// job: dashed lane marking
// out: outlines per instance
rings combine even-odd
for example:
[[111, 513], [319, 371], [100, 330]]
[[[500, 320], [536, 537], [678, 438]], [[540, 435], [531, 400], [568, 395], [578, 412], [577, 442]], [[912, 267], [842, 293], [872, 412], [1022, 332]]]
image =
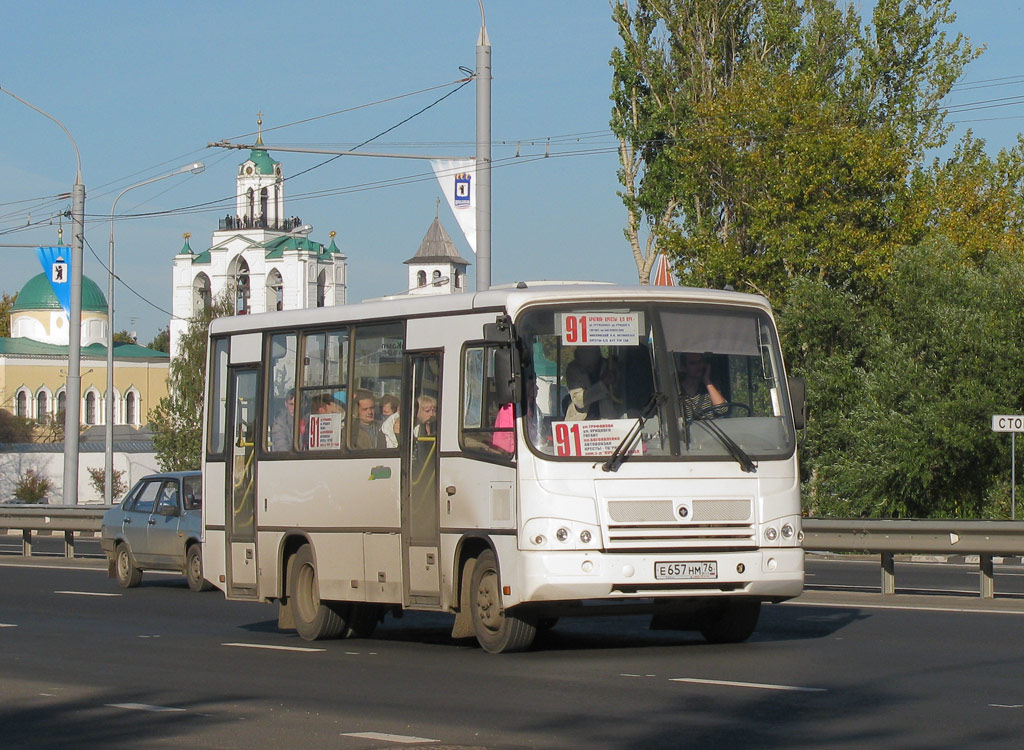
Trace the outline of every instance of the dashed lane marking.
[[357, 733], [342, 733], [341, 736], [384, 741], [403, 744], [428, 743], [438, 742], [441, 740], [402, 735], [373, 732], [359, 732]]
[[152, 712], [185, 712], [187, 709], [180, 708], [160, 706], [136, 703], [118, 703], [114, 704], [105, 704], [105, 706], [130, 710], [134, 710]]
[[718, 686], [735, 687], [769, 690], [795, 692], [828, 692], [823, 688], [807, 687], [773, 684], [718, 680], [698, 678], [670, 678], [670, 681], [677, 682]]
[[228, 643], [222, 643], [223, 646], [245, 648], [272, 650], [313, 653], [327, 651], [323, 648], [315, 648], [286, 646], [266, 644], [245, 643], [239, 642], [230, 642]]
[[57, 594], [83, 596], [108, 597], [119, 597], [123, 595], [119, 593], [99, 592], [80, 591], [58, 590], [53, 592]]

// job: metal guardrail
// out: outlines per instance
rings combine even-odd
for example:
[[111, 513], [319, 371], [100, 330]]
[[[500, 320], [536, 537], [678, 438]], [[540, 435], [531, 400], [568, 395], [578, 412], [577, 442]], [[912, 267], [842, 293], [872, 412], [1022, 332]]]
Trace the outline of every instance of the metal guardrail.
[[995, 593], [993, 566], [993, 557], [1024, 555], [1024, 521], [985, 521], [929, 519], [917, 520], [815, 519], [805, 518], [802, 525], [805, 535], [804, 550], [878, 553], [881, 561], [881, 586], [883, 594], [895, 594], [895, 553], [922, 553], [964, 555], [977, 555], [979, 560], [979, 595], [984, 598], [993, 598]]
[[[804, 518], [802, 524], [805, 536], [804, 550], [839, 552], [861, 552], [880, 555], [882, 594], [895, 594], [895, 555], [899, 553], [917, 553], [977, 555], [979, 560], [979, 592], [981, 597], [992, 598], [994, 593], [993, 557], [1024, 555], [1024, 521], [1014, 521], [843, 519]], [[98, 533], [107, 507], [58, 506], [54, 505], [32, 506], [1, 505], [0, 510], [0, 529], [22, 530], [22, 553], [27, 556], [32, 555], [32, 534], [40, 531], [64, 533], [65, 557], [74, 558], [75, 533], [87, 532]]]
[[108, 508], [104, 506], [89, 507], [48, 505], [34, 506], [2, 505], [0, 509], [0, 530], [22, 530], [22, 555], [31, 556], [33, 536], [34, 532], [62, 532], [64, 537], [64, 553], [66, 558], [73, 558], [76, 534], [86, 533], [99, 534], [102, 517]]

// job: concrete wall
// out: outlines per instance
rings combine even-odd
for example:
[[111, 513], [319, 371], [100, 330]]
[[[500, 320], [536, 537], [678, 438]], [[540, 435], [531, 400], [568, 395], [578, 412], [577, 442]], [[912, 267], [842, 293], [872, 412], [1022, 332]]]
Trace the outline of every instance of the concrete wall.
[[[0, 451], [0, 502], [13, 501], [15, 487], [20, 478], [30, 469], [50, 480], [52, 486], [48, 496], [48, 503], [58, 504], [62, 503], [64, 467], [64, 454], [62, 450], [55, 451], [51, 445], [45, 450], [19, 445], [16, 450]], [[122, 479], [129, 487], [144, 475], [159, 471], [156, 456], [151, 447], [141, 449], [136, 446], [126, 450], [119, 450], [120, 446], [116, 442], [113, 457], [113, 468], [124, 472]], [[97, 451], [92, 444], [81, 444], [79, 455], [79, 505], [103, 504], [103, 491], [97, 492], [92, 486], [88, 468], [103, 469], [105, 456], [102, 444]], [[115, 503], [122, 498], [116, 497]]]

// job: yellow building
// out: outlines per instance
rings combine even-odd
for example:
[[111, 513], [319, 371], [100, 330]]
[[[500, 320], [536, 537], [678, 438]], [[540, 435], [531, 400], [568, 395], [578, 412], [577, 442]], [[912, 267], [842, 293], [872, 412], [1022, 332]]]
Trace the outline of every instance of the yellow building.
[[[42, 422], [64, 410], [68, 366], [69, 318], [50, 285], [47, 275], [41, 273], [28, 281], [19, 293], [11, 311], [11, 338], [0, 337], [0, 407], [16, 415]], [[114, 425], [146, 426], [151, 411], [167, 393], [169, 358], [167, 354], [134, 344], [114, 344]], [[105, 297], [93, 281], [82, 276], [81, 364], [81, 415], [84, 425], [105, 425], [107, 308]]]

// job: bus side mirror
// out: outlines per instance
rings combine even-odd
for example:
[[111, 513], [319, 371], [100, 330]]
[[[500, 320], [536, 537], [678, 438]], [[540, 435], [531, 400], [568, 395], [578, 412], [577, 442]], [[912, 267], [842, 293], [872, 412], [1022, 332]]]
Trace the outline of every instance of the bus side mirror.
[[806, 424], [807, 411], [806, 402], [806, 380], [802, 377], [790, 377], [788, 381], [789, 392], [793, 411], [794, 425], [797, 430], [801, 430], [805, 428]]
[[513, 352], [512, 347], [501, 347], [494, 350], [493, 354], [495, 395], [499, 404], [518, 403], [521, 397], [519, 383], [519, 379], [515, 377], [515, 370]]
[[500, 315], [494, 323], [488, 323], [483, 325], [483, 337], [486, 343], [490, 344], [499, 345], [509, 344], [513, 342], [515, 338], [512, 322], [510, 317], [506, 315]]

